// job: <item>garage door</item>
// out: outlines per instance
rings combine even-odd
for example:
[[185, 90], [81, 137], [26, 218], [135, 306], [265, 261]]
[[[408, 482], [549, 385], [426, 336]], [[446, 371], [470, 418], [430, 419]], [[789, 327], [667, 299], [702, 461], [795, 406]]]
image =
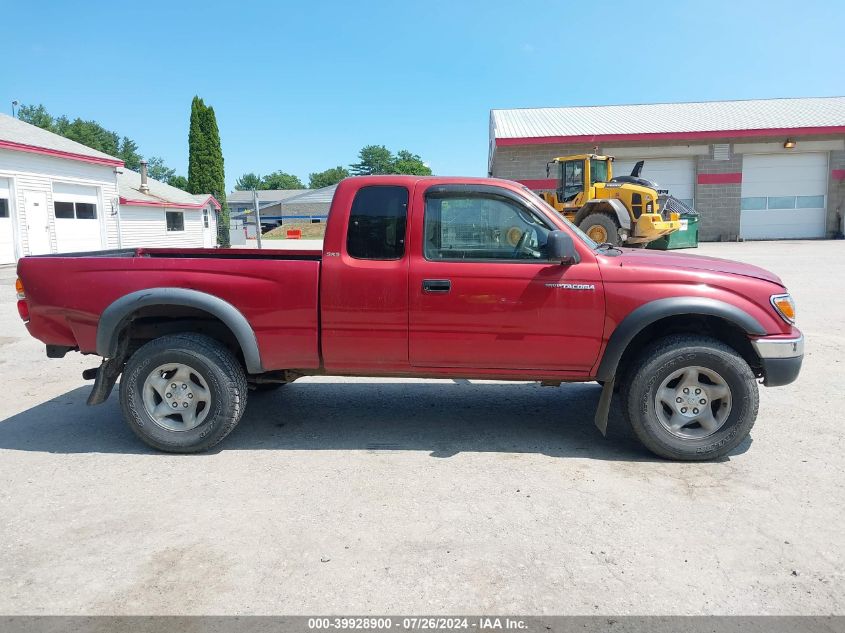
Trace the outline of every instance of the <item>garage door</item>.
[[[669, 193], [689, 206], [694, 208], [694, 186], [695, 170], [694, 159], [688, 158], [676, 158], [674, 159], [646, 159], [641, 176], [658, 183], [660, 189], [668, 189]], [[638, 160], [618, 159], [613, 162], [613, 174], [617, 176], [630, 174]]]
[[821, 238], [826, 236], [826, 200], [828, 157], [827, 153], [806, 153], [802, 154], [744, 155], [743, 162], [740, 237], [748, 239]]
[[12, 208], [9, 183], [8, 179], [0, 178], [0, 264], [14, 263], [15, 259], [12, 220], [11, 216]]
[[73, 252], [95, 250], [102, 248], [101, 227], [101, 211], [98, 207], [97, 188], [65, 183], [53, 183], [53, 199], [57, 252]]

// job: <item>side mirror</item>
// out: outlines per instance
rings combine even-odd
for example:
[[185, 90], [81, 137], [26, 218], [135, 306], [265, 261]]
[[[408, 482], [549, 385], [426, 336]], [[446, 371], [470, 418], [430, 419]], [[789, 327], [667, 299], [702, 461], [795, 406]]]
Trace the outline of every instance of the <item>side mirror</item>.
[[556, 230], [549, 233], [546, 246], [549, 260], [564, 265], [571, 265], [579, 262], [580, 258], [574, 244], [573, 238], [566, 232], [561, 230]]

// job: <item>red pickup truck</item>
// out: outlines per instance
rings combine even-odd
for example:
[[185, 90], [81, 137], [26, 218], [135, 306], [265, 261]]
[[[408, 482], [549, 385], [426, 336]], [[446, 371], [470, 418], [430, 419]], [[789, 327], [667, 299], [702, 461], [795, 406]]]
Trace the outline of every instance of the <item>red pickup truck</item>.
[[82, 374], [95, 382], [88, 404], [104, 402], [121, 374], [120, 400], [127, 423], [144, 442], [163, 451], [194, 452], [211, 448], [232, 431], [244, 412], [248, 391], [274, 388], [306, 375], [343, 375], [536, 380], [551, 384], [595, 380], [604, 385], [595, 420], [604, 433], [611, 400], [617, 393], [625, 416], [644, 445], [659, 456], [681, 460], [710, 460], [732, 451], [749, 433], [758, 412], [757, 378], [769, 386], [785, 385], [797, 378], [803, 357], [803, 336], [794, 324], [794, 304], [778, 277], [760, 268], [725, 260], [596, 244], [526, 188], [509, 180], [374, 175], [341, 181], [333, 198], [323, 250], [268, 250], [138, 249], [23, 258], [18, 265], [18, 309], [31, 335], [47, 344], [47, 357], [61, 357], [72, 350], [104, 357], [101, 365]]

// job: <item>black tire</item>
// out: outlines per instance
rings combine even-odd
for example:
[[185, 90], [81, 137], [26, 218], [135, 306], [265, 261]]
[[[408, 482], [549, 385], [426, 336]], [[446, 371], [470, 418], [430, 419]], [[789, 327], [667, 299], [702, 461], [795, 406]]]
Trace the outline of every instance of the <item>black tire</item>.
[[[193, 453], [207, 450], [222, 441], [235, 427], [242, 417], [247, 401], [247, 385], [244, 369], [232, 353], [220, 343], [206, 336], [190, 333], [159, 337], [145, 344], [134, 353], [125, 366], [120, 385], [120, 400], [125, 420], [136, 435], [148, 445], [161, 451], [177, 453]], [[189, 430], [173, 430], [163, 427], [152, 416], [145, 407], [143, 389], [147, 377], [159, 367], [169, 363], [178, 363], [189, 367], [205, 384], [210, 394], [210, 404], [204, 418], [199, 425]]]
[[[734, 349], [715, 339], [693, 335], [673, 335], [657, 341], [645, 348], [629, 367], [621, 390], [623, 410], [635, 434], [645, 447], [658, 456], [678, 461], [703, 461], [717, 459], [730, 452], [746, 439], [754, 424], [758, 412], [759, 396], [756, 379], [748, 364]], [[721, 426], [710, 435], [695, 438], [679, 437], [663, 425], [656, 409], [657, 391], [667, 378], [685, 367], [700, 367], [716, 373], [730, 389], [731, 403], [730, 410]], [[715, 400], [707, 406], [717, 407], [720, 401]], [[695, 432], [695, 422], [690, 428]], [[664, 409], [663, 417], [668, 416]]]
[[619, 228], [615, 220], [605, 213], [597, 212], [588, 215], [582, 219], [578, 226], [583, 232], [589, 234], [591, 227], [601, 227], [606, 232], [607, 238], [605, 241], [615, 246], [620, 245]]

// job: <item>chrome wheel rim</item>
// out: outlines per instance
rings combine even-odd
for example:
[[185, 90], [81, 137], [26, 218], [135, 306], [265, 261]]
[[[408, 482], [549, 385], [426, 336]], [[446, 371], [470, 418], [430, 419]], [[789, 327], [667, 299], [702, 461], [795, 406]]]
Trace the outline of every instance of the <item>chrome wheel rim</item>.
[[143, 402], [147, 413], [158, 426], [171, 431], [188, 431], [202, 424], [210, 411], [211, 393], [203, 377], [193, 367], [180, 363], [168, 363], [159, 366], [148, 375], [142, 388]]
[[722, 428], [730, 415], [732, 400], [731, 390], [722, 376], [711, 369], [699, 366], [691, 366], [673, 372], [662, 382], [655, 395], [655, 411], [662, 426], [673, 435], [686, 439], [699, 439], [711, 436]]

